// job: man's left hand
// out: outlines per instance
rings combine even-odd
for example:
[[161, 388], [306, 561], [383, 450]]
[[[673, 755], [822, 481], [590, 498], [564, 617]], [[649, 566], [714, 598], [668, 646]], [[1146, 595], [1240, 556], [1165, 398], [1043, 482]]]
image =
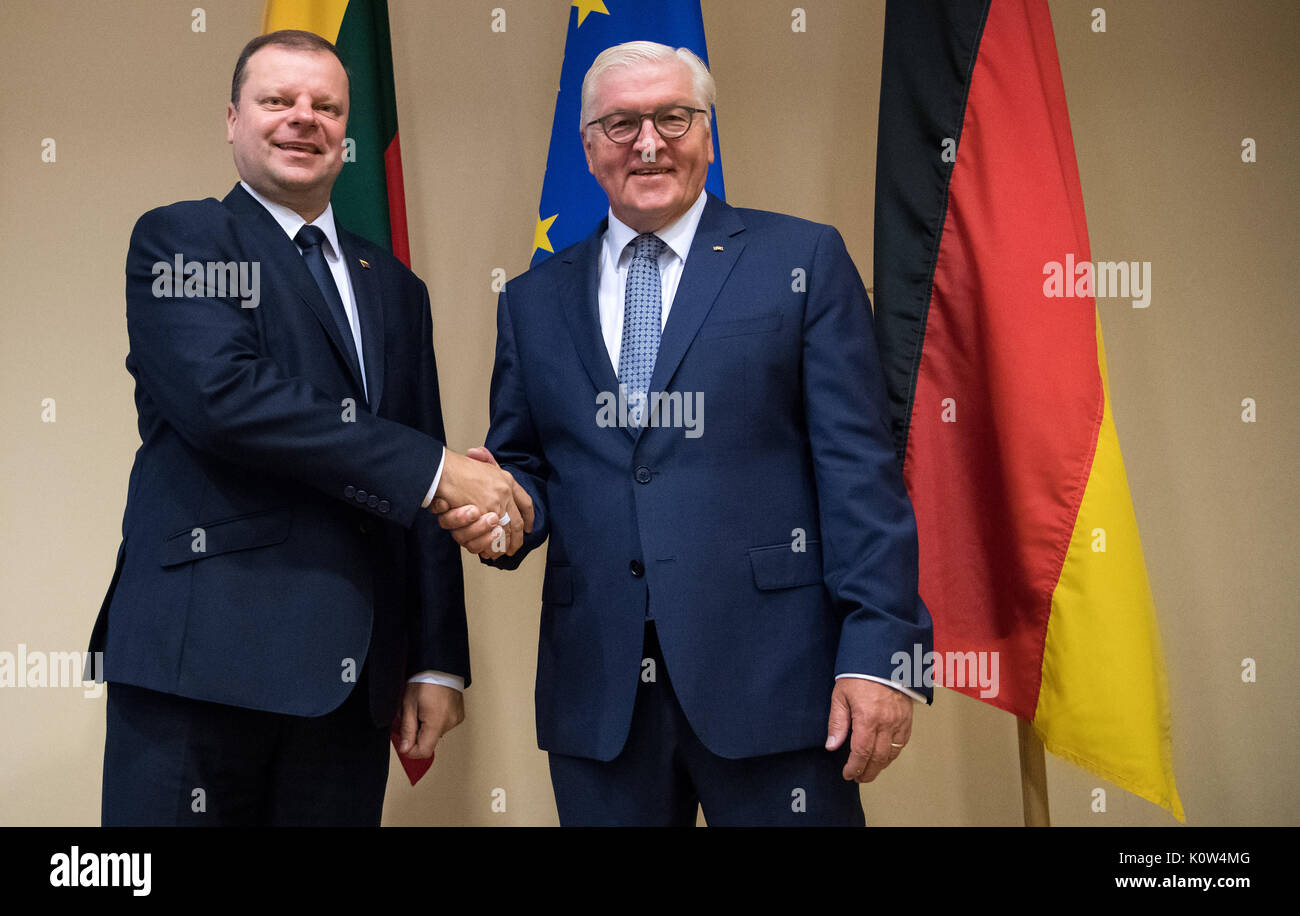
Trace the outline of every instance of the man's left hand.
[[831, 701], [826, 749], [834, 752], [848, 737], [851, 752], [842, 773], [844, 779], [862, 783], [871, 781], [898, 756], [910, 737], [913, 700], [899, 690], [874, 681], [850, 677], [836, 679]]
[[400, 735], [399, 752], [413, 758], [430, 758], [440, 738], [464, 720], [464, 705], [462, 692], [453, 688], [435, 684], [419, 683], [407, 683], [400, 713]]

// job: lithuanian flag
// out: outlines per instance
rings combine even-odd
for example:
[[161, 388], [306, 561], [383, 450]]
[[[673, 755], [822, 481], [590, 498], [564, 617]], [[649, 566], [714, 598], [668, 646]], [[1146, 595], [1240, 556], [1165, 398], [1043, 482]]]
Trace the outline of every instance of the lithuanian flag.
[[346, 161], [333, 190], [332, 200], [339, 222], [350, 231], [388, 249], [408, 267], [410, 260], [387, 4], [386, 0], [268, 0], [264, 13], [263, 34], [287, 28], [310, 31], [333, 42], [349, 73], [351, 102], [347, 131], [350, 150], [345, 150]]
[[[1167, 686], [1154, 608], [1112, 413], [1082, 196], [1052, 24], [1046, 0], [893, 0], [887, 5], [876, 185], [875, 293], [877, 333], [887, 376], [894, 427], [918, 524], [921, 595], [932, 615], [939, 658], [955, 653], [996, 653], [1000, 683], [994, 696], [973, 684], [945, 684], [1028, 720], [1047, 749], [1184, 818], [1173, 775]], [[1067, 264], [1074, 275], [1056, 283]]]

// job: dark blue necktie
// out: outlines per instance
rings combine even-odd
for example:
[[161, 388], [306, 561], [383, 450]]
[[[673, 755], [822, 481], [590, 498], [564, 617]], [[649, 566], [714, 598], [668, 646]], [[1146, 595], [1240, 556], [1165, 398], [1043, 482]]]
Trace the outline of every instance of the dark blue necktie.
[[302, 255], [342, 333], [346, 356], [354, 371], [361, 377], [360, 366], [357, 356], [353, 332], [335, 281], [323, 254], [322, 245], [326, 237], [322, 229], [306, 223], [293, 239], [302, 250]]
[[655, 365], [662, 329], [662, 290], [658, 259], [667, 245], [654, 234], [642, 234], [633, 239], [634, 255], [627, 276], [625, 294], [625, 309], [619, 360], [618, 379], [626, 390], [629, 405], [635, 405], [629, 412], [630, 419], [639, 414], [640, 421], [645, 419], [646, 405], [639, 411], [635, 410], [638, 394], [644, 406]]

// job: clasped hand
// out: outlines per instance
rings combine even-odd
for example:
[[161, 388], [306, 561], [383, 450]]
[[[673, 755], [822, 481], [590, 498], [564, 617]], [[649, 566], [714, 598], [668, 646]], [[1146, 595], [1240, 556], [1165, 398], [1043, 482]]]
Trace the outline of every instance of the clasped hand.
[[447, 450], [442, 474], [430, 511], [438, 516], [440, 527], [449, 531], [457, 542], [468, 551], [486, 559], [494, 559], [503, 555], [513, 555], [522, 545], [524, 533], [531, 531], [534, 518], [532, 499], [507, 471], [501, 469], [488, 449], [476, 446], [462, 456]]

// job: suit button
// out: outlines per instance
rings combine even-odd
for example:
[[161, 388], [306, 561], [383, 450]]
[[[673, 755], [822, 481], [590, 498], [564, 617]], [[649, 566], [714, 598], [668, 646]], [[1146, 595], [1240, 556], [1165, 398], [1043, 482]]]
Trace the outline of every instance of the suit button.
[[385, 499], [381, 499], [378, 503], [377, 508], [380, 513], [387, 513], [390, 509], [390, 502]]
[[652, 478], [652, 472], [647, 466], [639, 466], [635, 472], [635, 479], [642, 484], [648, 484]]
[[632, 577], [639, 578], [643, 577], [645, 571], [644, 566], [641, 561], [635, 560], [630, 562], [629, 567]]
[[366, 491], [362, 489], [358, 489], [355, 494], [355, 500], [359, 503], [365, 503], [368, 495]]
[[376, 495], [371, 494], [368, 498], [366, 503], [369, 508], [374, 508], [378, 505], [379, 499]]
[[349, 485], [344, 487], [344, 492], [345, 498], [353, 498], [355, 493], [355, 487]]

